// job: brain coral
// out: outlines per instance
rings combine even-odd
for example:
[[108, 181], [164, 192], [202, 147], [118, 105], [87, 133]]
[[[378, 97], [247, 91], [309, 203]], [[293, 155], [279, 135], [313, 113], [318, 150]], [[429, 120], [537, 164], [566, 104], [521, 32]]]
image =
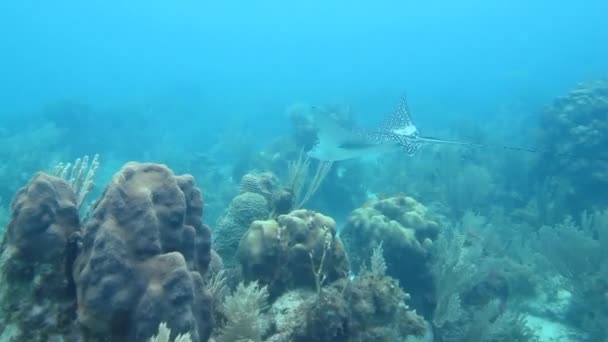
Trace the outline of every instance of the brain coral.
[[152, 164], [128, 163], [114, 177], [95, 206], [93, 216], [85, 226], [81, 253], [76, 260], [73, 273], [77, 291], [78, 305], [78, 322], [84, 327], [88, 337], [94, 339], [103, 336], [113, 341], [147, 341], [156, 331], [160, 322], [167, 322], [174, 333], [191, 333], [194, 341], [207, 341], [211, 331], [210, 296], [203, 286], [202, 274], [207, 270], [210, 258], [210, 230], [201, 223], [203, 204], [200, 191], [196, 188], [192, 176], [175, 176], [170, 169], [162, 165]]
[[250, 193], [255, 193], [259, 194], [263, 196], [269, 201], [270, 201], [278, 183], [278, 179], [272, 173], [268, 172], [262, 173], [249, 173], [243, 176], [240, 183], [240, 192], [241, 194], [249, 192]]
[[608, 134], [608, 81], [602, 80], [580, 84], [565, 96], [557, 99], [548, 107], [542, 118], [542, 129], [539, 144], [543, 153], [539, 159], [539, 168], [543, 170], [545, 178], [552, 178], [554, 188], [564, 189], [560, 195], [564, 196], [563, 200], [570, 207], [574, 206], [580, 211], [591, 205], [608, 204], [608, 197], [604, 196], [608, 188]]
[[214, 239], [213, 243], [214, 249], [222, 258], [226, 267], [234, 267], [237, 263], [235, 258], [238, 245], [242, 235], [253, 221], [268, 218], [270, 214], [269, 204], [265, 197], [257, 193], [245, 192], [235, 197], [231, 202], [223, 217], [220, 218], [214, 231]]
[[413, 295], [412, 304], [422, 310], [422, 305], [417, 304], [418, 299], [428, 294], [428, 289], [432, 288], [426, 263], [428, 259], [432, 242], [438, 236], [439, 226], [424, 206], [411, 197], [403, 196], [398, 196], [380, 200], [373, 200], [362, 207], [352, 212], [341, 234], [355, 271], [365, 265], [365, 257], [372, 254], [372, 249], [382, 243], [388, 268], [388, 273], [400, 281]]
[[342, 243], [336, 233], [335, 220], [316, 212], [305, 210], [296, 210], [286, 215], [280, 215], [275, 220], [259, 221], [254, 221], [241, 239], [238, 250], [238, 256], [245, 280], [250, 281], [257, 280], [261, 283], [267, 285], [272, 296], [277, 296], [292, 288], [315, 288], [316, 284], [314, 272], [321, 268], [321, 274], [328, 283], [348, 275], [349, 265]]

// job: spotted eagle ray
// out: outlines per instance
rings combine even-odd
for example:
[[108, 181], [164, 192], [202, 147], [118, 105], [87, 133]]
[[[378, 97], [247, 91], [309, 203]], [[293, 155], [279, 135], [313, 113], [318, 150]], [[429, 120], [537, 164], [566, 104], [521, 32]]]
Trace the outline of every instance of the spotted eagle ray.
[[399, 151], [403, 152], [410, 156], [414, 155], [425, 144], [445, 144], [475, 147], [499, 148], [531, 152], [537, 152], [537, 150], [520, 147], [490, 145], [477, 143], [448, 140], [420, 135], [412, 120], [406, 98], [403, 95], [392, 113], [388, 116], [386, 121], [380, 128], [371, 130], [349, 129], [339, 125], [336, 121], [331, 119], [327, 114], [316, 116], [318, 141], [308, 153], [311, 158], [330, 162], [351, 159], [371, 155]]

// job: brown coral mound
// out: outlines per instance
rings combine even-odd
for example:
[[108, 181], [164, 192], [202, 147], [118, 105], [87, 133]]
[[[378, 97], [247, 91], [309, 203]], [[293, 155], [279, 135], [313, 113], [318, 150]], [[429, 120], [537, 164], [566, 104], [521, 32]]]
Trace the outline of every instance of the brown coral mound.
[[[429, 213], [427, 208], [409, 196], [397, 196], [385, 199], [372, 201], [352, 212], [341, 234], [348, 249], [352, 251], [352, 260], [355, 267], [360, 267], [366, 261], [364, 257], [355, 257], [370, 255], [373, 249], [383, 242], [387, 256], [396, 253], [407, 258], [400, 258], [399, 267], [404, 267], [403, 262], [413, 258], [418, 259], [423, 258], [428, 254], [430, 245], [437, 236], [439, 229], [438, 224]], [[392, 262], [388, 256], [386, 262]]]
[[3, 247], [15, 257], [25, 260], [41, 262], [56, 260], [59, 254], [63, 254], [68, 238], [79, 229], [79, 220], [75, 195], [68, 183], [59, 178], [42, 173], [38, 173], [27, 185], [18, 192], [12, 205], [12, 218], [3, 241]]
[[176, 176], [166, 166], [153, 164], [128, 163], [112, 180], [95, 206], [93, 216], [84, 231], [82, 251], [74, 264], [74, 278], [77, 286], [78, 308], [78, 320], [90, 338], [108, 338], [114, 341], [147, 341], [156, 331], [160, 322], [167, 322], [174, 333], [191, 332], [194, 341], [206, 341], [210, 335], [211, 323], [210, 299], [203, 287], [202, 275], [207, 270], [210, 258], [210, 230], [201, 223], [203, 203], [200, 191], [196, 188], [192, 176]]
[[292, 314], [288, 317], [295, 321], [291, 330], [292, 341], [302, 342], [307, 341], [373, 341], [384, 342], [403, 341], [410, 336], [422, 336], [426, 331], [426, 325], [422, 317], [410, 310], [406, 304], [410, 297], [399, 287], [397, 281], [387, 276], [366, 272], [352, 280], [341, 280], [324, 289], [320, 294], [310, 297], [298, 306], [300, 316]]
[[343, 240], [349, 253], [354, 269], [358, 270], [365, 265], [365, 256], [372, 254], [372, 250], [382, 243], [384, 247], [385, 255], [389, 274], [400, 281], [413, 295], [413, 305], [419, 310], [424, 310], [425, 304], [417, 303], [420, 299], [430, 295], [429, 291], [432, 287], [429, 271], [426, 264], [429, 259], [432, 242], [437, 237], [439, 230], [438, 224], [425, 206], [408, 196], [396, 196], [390, 198], [372, 201], [352, 212], [341, 234]]
[[241, 240], [238, 251], [238, 255], [244, 278], [248, 281], [257, 280], [268, 286], [271, 296], [277, 296], [283, 293], [288, 289], [306, 287], [315, 288], [317, 280], [314, 273], [320, 269], [319, 277], [328, 283], [347, 276], [349, 268], [348, 261], [342, 243], [336, 233], [336, 226], [334, 220], [319, 213], [307, 210], [296, 210], [287, 215], [281, 215], [274, 220], [260, 221], [253, 222]]
[[23, 188], [16, 195], [12, 205], [12, 216], [1, 245], [0, 272], [2, 278], [0, 282], [0, 335], [5, 338], [23, 341], [43, 341], [57, 335], [70, 335], [76, 331], [73, 319], [72, 308], [75, 303], [73, 288], [69, 275], [75, 252], [74, 238], [79, 228], [79, 220], [75, 194], [67, 183], [59, 178], [39, 173]]

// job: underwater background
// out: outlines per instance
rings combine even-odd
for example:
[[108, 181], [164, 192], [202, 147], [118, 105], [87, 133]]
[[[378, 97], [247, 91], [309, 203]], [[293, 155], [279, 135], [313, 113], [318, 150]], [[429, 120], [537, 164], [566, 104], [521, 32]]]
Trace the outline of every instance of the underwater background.
[[[608, 341], [608, 1], [323, 1], [291, 2], [269, 1], [44, 1], [0, 1], [0, 276], [0, 341], [148, 341], [154, 334], [159, 341]], [[330, 163], [306, 157], [318, 140], [317, 116], [328, 114], [348, 129], [379, 127], [406, 93], [413, 120], [422, 135], [486, 146], [478, 147], [426, 144], [414, 155], [396, 152]]]

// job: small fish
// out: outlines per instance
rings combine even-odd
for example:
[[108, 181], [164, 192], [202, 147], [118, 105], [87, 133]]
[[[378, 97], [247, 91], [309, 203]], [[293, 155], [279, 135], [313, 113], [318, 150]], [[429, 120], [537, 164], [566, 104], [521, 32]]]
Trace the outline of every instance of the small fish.
[[371, 130], [364, 130], [348, 129], [341, 126], [327, 115], [318, 115], [316, 119], [318, 133], [318, 140], [316, 144], [307, 154], [312, 158], [324, 161], [338, 161], [391, 152], [400, 151], [412, 157], [425, 144], [447, 144], [474, 147], [490, 147], [531, 152], [537, 152], [536, 150], [519, 147], [487, 145], [467, 142], [453, 141], [420, 135], [412, 120], [406, 98], [402, 96], [395, 109], [380, 128]]

